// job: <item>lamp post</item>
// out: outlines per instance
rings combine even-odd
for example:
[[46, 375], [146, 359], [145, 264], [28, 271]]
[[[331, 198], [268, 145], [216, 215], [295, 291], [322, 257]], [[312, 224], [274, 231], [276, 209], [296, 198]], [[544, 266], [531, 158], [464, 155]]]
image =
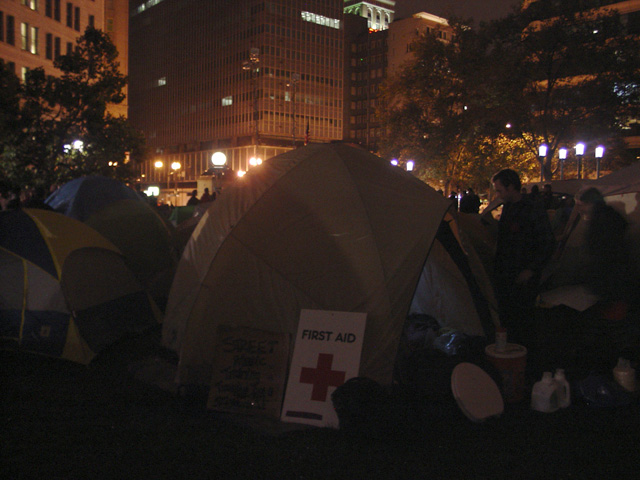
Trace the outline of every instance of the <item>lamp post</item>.
[[250, 54], [249, 59], [244, 61], [242, 65], [243, 70], [250, 71], [253, 85], [253, 105], [254, 113], [253, 111], [254, 121], [254, 157], [257, 157], [257, 146], [259, 142], [258, 110], [258, 96], [257, 79], [259, 71], [260, 59], [260, 50], [254, 47], [250, 49]]
[[174, 193], [178, 194], [177, 193], [177, 180], [175, 177], [176, 172], [181, 168], [181, 164], [179, 162], [175, 161], [171, 163], [171, 170], [173, 170], [174, 171], [170, 173], [173, 175], [174, 175], [174, 182], [175, 186], [174, 189]]
[[600, 178], [600, 162], [603, 157], [605, 149], [605, 147], [601, 145], [600, 145], [595, 148], [596, 167], [596, 178]]
[[[164, 164], [161, 160], [157, 160], [154, 162], [154, 166], [156, 170], [163, 168]], [[159, 172], [155, 177], [157, 181], [159, 176]]]
[[563, 172], [564, 168], [564, 164], [567, 157], [567, 149], [565, 148], [560, 148], [558, 151], [559, 158], [560, 162], [560, 180], [564, 180]]
[[582, 143], [577, 143], [575, 146], [575, 152], [577, 159], [577, 178], [580, 179], [582, 178], [582, 156], [584, 155], [585, 149], [585, 145]]
[[538, 154], [540, 158], [540, 165], [541, 163], [540, 172], [540, 181], [543, 182], [544, 180], [544, 164], [548, 149], [547, 145], [545, 144], [541, 144], [538, 150]]

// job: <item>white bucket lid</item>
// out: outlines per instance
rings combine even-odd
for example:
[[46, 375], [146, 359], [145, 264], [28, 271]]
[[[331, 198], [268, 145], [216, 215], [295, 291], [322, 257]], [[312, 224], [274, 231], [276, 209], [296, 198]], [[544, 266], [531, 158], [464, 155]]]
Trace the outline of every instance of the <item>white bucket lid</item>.
[[498, 387], [488, 374], [478, 366], [470, 363], [460, 363], [454, 368], [451, 379], [451, 386], [454, 397], [459, 407], [465, 415], [471, 420], [475, 422], [481, 422], [489, 417], [496, 416], [502, 414], [504, 410], [504, 402]]

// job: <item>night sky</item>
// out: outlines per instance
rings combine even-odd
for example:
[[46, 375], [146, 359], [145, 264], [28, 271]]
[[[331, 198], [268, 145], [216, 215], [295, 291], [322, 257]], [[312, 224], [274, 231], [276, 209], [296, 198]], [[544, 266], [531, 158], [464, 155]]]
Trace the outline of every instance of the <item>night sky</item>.
[[512, 6], [520, 3], [520, 0], [396, 0], [395, 12], [395, 18], [398, 19], [408, 17], [417, 12], [425, 12], [437, 15], [445, 18], [454, 15], [464, 18], [473, 18], [475, 25], [482, 21], [487, 21], [505, 16], [512, 11]]

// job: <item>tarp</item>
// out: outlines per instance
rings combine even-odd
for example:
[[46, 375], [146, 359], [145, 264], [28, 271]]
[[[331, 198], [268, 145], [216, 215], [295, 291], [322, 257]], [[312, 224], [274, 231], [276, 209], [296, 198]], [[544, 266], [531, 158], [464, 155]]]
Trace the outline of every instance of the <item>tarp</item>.
[[[454, 217], [449, 214], [450, 202], [409, 173], [356, 146], [338, 143], [326, 145], [309, 145], [269, 159], [224, 191], [203, 215], [184, 250], [171, 290], [163, 327], [163, 345], [176, 351], [180, 357], [177, 381], [182, 384], [209, 384], [218, 325], [255, 328], [295, 336], [301, 309], [313, 309], [367, 313], [367, 319], [360, 374], [383, 383], [389, 383], [402, 330], [413, 301], [416, 312], [424, 308], [444, 325], [452, 325], [469, 335], [483, 335], [494, 323], [486, 298], [478, 300], [479, 293], [490, 286], [487, 280], [474, 275], [481, 263], [470, 257], [462, 244], [448, 245], [460, 239]], [[428, 288], [416, 296], [419, 282]], [[433, 249], [438, 235], [443, 248]]]
[[177, 263], [177, 255], [178, 247], [169, 226], [138, 193], [117, 180], [95, 175], [77, 178], [65, 184], [47, 198], [46, 203], [56, 211], [74, 219], [79, 220], [93, 228], [113, 243], [123, 254], [128, 265], [159, 306], [164, 308]]
[[140, 332], [159, 321], [159, 311], [125, 264], [122, 255], [114, 245], [94, 230], [77, 221], [51, 211], [35, 209], [25, 209], [0, 212], [0, 336], [4, 346], [66, 359], [86, 364], [99, 352], [129, 332]]

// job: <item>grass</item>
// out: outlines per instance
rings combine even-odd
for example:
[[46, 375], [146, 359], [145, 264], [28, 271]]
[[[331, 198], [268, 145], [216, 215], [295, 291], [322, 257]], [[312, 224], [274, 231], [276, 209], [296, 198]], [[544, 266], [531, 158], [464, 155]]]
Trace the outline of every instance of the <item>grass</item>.
[[637, 401], [624, 408], [594, 408], [576, 400], [571, 407], [548, 415], [530, 410], [527, 402], [507, 406], [501, 417], [476, 425], [461, 414], [448, 391], [437, 398], [428, 395], [396, 397], [364, 431], [350, 431], [304, 427], [223, 414], [205, 409], [206, 395], [182, 396], [137, 379], [130, 366], [149, 357], [168, 359], [158, 346], [157, 331], [143, 337], [130, 338], [100, 356], [89, 366], [7, 350], [0, 354], [2, 391], [0, 465], [3, 478], [91, 479], [114, 478], [328, 479], [517, 478], [637, 478], [640, 467], [640, 407]]

